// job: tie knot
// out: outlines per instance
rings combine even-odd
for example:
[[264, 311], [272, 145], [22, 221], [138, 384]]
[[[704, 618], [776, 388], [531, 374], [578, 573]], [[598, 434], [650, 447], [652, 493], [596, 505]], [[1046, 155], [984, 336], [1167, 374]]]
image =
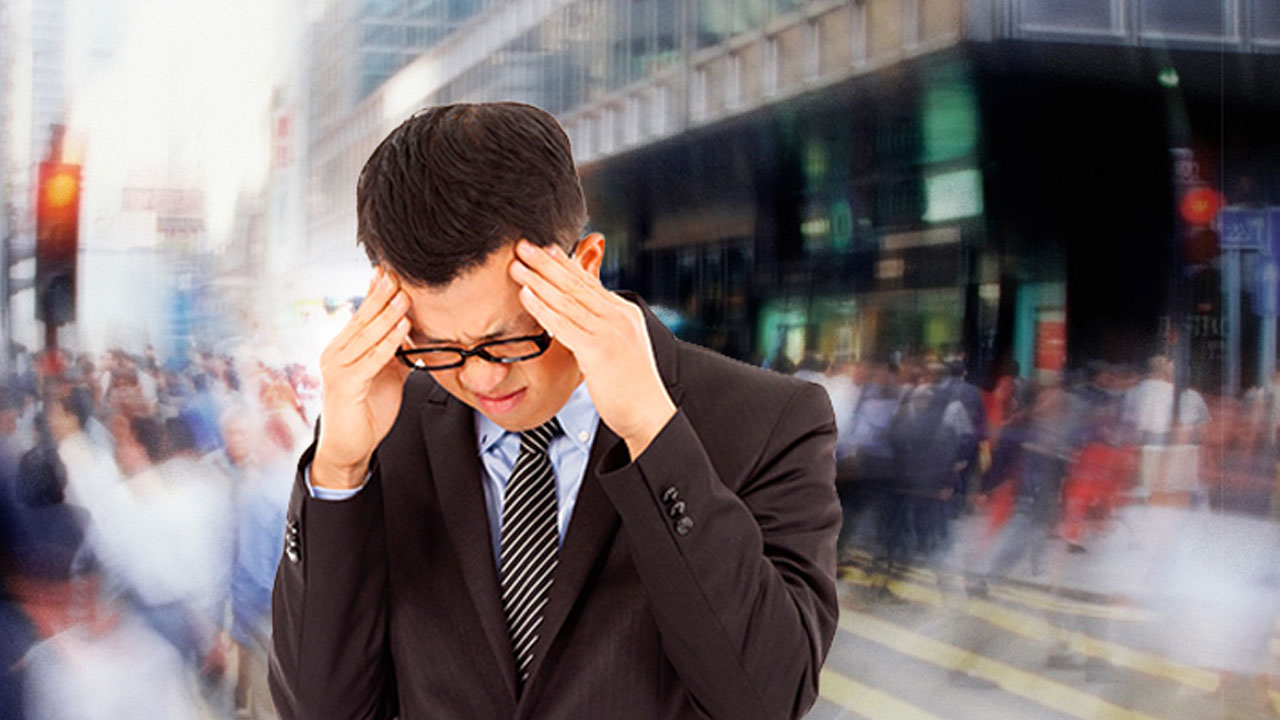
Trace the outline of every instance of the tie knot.
[[552, 439], [563, 432], [559, 420], [554, 417], [545, 423], [537, 427], [521, 432], [521, 438], [522, 450], [533, 451], [540, 453], [545, 453]]

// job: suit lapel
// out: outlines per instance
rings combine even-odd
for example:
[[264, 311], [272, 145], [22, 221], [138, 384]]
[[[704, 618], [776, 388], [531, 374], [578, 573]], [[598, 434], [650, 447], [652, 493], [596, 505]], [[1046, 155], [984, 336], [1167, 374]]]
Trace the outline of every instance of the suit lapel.
[[457, 554], [461, 569], [486, 638], [493, 651], [507, 690], [513, 699], [517, 696], [514, 660], [511, 644], [502, 609], [484, 496], [471, 409], [438, 388], [440, 394], [424, 405], [422, 424], [441, 513]]

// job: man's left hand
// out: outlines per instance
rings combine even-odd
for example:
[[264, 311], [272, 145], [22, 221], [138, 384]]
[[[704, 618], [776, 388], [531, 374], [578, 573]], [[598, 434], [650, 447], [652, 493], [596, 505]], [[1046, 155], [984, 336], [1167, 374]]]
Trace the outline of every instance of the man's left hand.
[[575, 355], [600, 419], [626, 443], [632, 459], [636, 459], [675, 414], [675, 407], [658, 372], [641, 308], [605, 289], [597, 277], [572, 261], [558, 247], [540, 248], [523, 239], [517, 245], [517, 260], [510, 265], [510, 276], [521, 286], [520, 301], [537, 322]]

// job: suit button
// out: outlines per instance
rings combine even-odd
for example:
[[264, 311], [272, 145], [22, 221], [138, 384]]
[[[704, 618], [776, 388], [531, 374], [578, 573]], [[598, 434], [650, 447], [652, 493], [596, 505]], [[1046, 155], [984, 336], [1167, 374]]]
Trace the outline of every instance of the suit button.
[[687, 516], [684, 516], [679, 519], [675, 525], [675, 530], [680, 536], [688, 535], [694, 525], [693, 519]]
[[671, 486], [665, 488], [661, 496], [662, 502], [666, 505], [670, 505], [679, 499], [679, 492], [675, 487]]
[[285, 537], [285, 551], [286, 557], [292, 562], [297, 564], [300, 560], [300, 531], [299, 526], [296, 520], [291, 520], [287, 523]]
[[682, 501], [677, 501], [668, 507], [668, 512], [671, 518], [675, 519], [683, 516], [687, 505]]

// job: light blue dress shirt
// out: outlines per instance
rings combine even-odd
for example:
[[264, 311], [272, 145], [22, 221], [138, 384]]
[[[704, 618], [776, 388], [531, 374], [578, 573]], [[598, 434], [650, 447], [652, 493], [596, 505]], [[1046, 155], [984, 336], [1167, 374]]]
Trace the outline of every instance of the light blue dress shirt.
[[[584, 381], [575, 390], [556, 416], [565, 432], [550, 443], [547, 450], [555, 473], [558, 510], [559, 541], [563, 542], [583, 479], [592, 444], [599, 424], [599, 418]], [[520, 438], [518, 433], [505, 430], [480, 413], [474, 412], [478, 455], [484, 469], [483, 487], [495, 562], [500, 568], [501, 519], [506, 485], [519, 454]], [[345, 500], [355, 495], [363, 487], [351, 490], [339, 490], [310, 486], [308, 466], [306, 480], [312, 497], [321, 500]]]

